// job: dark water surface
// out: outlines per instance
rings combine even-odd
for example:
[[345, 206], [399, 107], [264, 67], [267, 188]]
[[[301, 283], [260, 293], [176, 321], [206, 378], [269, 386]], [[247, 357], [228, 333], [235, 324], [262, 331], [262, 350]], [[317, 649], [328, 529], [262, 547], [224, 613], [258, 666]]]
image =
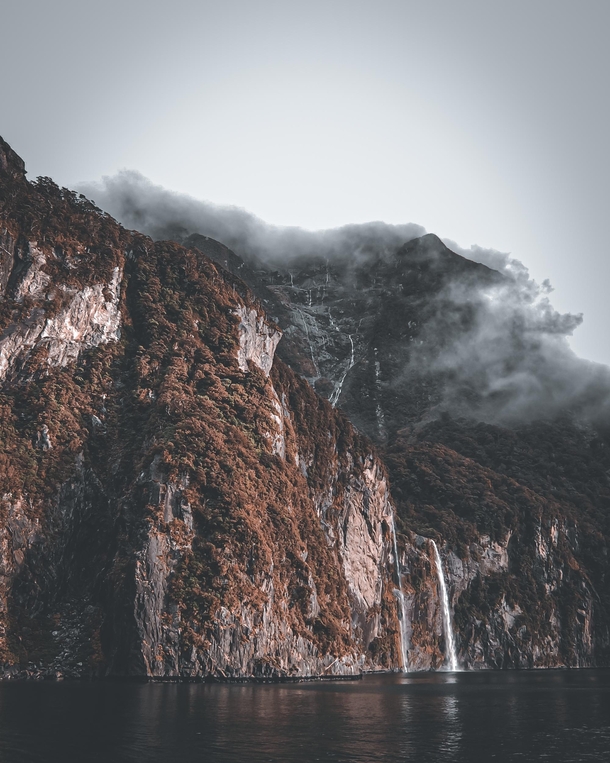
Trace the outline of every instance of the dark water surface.
[[356, 682], [261, 685], [58, 683], [0, 684], [0, 763], [73, 763], [161, 762], [166, 763], [266, 762], [355, 761], [471, 763], [475, 761], [610, 762], [610, 671], [606, 670], [553, 671], [372, 676]]

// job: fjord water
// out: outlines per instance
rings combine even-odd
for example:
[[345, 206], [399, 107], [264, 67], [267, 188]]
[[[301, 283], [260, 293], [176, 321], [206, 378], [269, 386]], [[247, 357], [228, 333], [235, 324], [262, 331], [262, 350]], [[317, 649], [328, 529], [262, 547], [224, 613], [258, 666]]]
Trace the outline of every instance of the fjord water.
[[475, 761], [551, 761], [558, 763], [610, 760], [610, 670], [401, 674], [369, 676], [360, 681], [262, 685], [71, 683], [20, 683], [0, 685], [0, 760], [4, 763], [132, 763], [229, 763], [247, 761], [270, 763], [355, 762], [471, 763]]

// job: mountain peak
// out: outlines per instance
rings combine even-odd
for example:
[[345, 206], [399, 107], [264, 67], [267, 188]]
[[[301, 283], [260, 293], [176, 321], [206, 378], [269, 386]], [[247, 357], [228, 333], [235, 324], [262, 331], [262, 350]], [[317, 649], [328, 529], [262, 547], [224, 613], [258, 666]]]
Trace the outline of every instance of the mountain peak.
[[414, 240], [418, 240], [421, 244], [425, 244], [427, 246], [431, 246], [443, 248], [447, 248], [440, 238], [436, 234], [428, 233]]
[[24, 162], [18, 154], [13, 150], [9, 144], [0, 137], [0, 171], [9, 175], [16, 179], [21, 178], [25, 179], [26, 171]]

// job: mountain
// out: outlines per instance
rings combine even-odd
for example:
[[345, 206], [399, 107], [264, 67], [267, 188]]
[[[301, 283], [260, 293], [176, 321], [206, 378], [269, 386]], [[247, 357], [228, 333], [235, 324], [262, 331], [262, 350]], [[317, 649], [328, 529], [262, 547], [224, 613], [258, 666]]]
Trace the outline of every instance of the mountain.
[[1, 506], [0, 648], [4, 675], [80, 675], [202, 678], [345, 675], [400, 666], [399, 626], [392, 549], [393, 508], [388, 495], [385, 470], [370, 442], [274, 355], [281, 333], [246, 286], [198, 251], [127, 231], [84, 198], [44, 178], [29, 184], [19, 159], [5, 142], [0, 144], [1, 318], [0, 348]]
[[564, 341], [579, 319], [556, 314], [535, 284], [469, 260], [449, 250], [435, 235], [414, 238], [393, 250], [349, 247], [331, 259], [313, 252], [286, 257], [285, 267], [253, 257], [231, 258], [208, 239], [194, 233], [186, 240], [246, 279], [285, 332], [277, 352], [377, 444], [387, 469], [398, 514], [412, 667], [439, 667], [446, 653], [436, 587], [436, 570], [428, 537], [441, 547], [454, 616], [454, 627], [461, 665], [477, 667], [533, 667], [607, 664], [609, 657], [608, 540], [610, 528], [609, 370], [577, 359]]
[[[610, 659], [608, 568], [610, 461], [608, 371], [573, 357], [564, 339], [579, 319], [554, 313], [544, 294], [522, 276], [469, 261], [430, 235], [376, 247], [374, 236], [327, 252], [303, 246], [278, 258], [228, 246], [176, 223], [156, 240], [123, 227], [91, 202], [45, 178], [27, 182], [23, 161], [0, 141], [0, 549], [0, 645], [3, 676], [128, 676], [184, 679], [271, 678], [354, 675], [367, 670], [439, 668], [448, 662], [451, 631], [461, 667], [498, 668], [609, 665]], [[451, 623], [442, 611], [445, 582]]]

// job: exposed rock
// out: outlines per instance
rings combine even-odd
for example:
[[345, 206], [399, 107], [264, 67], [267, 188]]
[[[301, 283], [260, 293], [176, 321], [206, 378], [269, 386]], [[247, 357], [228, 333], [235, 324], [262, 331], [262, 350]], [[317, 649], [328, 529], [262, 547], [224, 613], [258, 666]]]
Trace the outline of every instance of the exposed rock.
[[29, 242], [27, 259], [28, 263], [27, 269], [21, 278], [15, 290], [15, 299], [20, 302], [26, 297], [36, 299], [42, 297], [45, 293], [51, 280], [49, 275], [43, 271], [43, 267], [46, 262], [46, 257], [43, 251], [37, 247], [36, 242]]
[[239, 346], [237, 358], [240, 369], [244, 371], [248, 371], [248, 361], [252, 361], [256, 365], [268, 376], [272, 367], [275, 350], [282, 335], [280, 331], [269, 325], [268, 321], [253, 308], [249, 309], [244, 305], [238, 307], [235, 312], [240, 317], [239, 332]]
[[335, 534], [340, 551], [346, 579], [359, 625], [371, 640], [379, 635], [379, 615], [371, 621], [370, 612], [381, 606], [384, 581], [387, 577], [387, 562], [390, 551], [390, 530], [394, 509], [389, 499], [385, 476], [372, 456], [368, 456], [360, 479], [350, 481], [346, 489], [343, 510], [338, 517], [338, 528]]
[[49, 450], [53, 447], [49, 435], [49, 431], [48, 427], [45, 423], [38, 432], [36, 446], [45, 451]]
[[[44, 348], [47, 352], [47, 363], [52, 366], [63, 366], [77, 359], [81, 352], [105, 343], [118, 340], [120, 333], [120, 315], [119, 306], [121, 271], [116, 267], [110, 283], [87, 286], [74, 294], [65, 308], [57, 316], [47, 317], [44, 309], [36, 308], [19, 324], [10, 324], [0, 336], [0, 379], [5, 378], [12, 366], [26, 358], [33, 349]], [[49, 282], [34, 274], [31, 279], [22, 281], [17, 292], [17, 302], [27, 293], [31, 296], [38, 296], [41, 284], [44, 289]], [[22, 284], [27, 284], [26, 291], [21, 290]]]
[[[249, 290], [198, 252], [127, 232], [88, 202], [44, 179], [35, 185], [11, 176], [9, 202], [0, 208], [10, 259], [1, 313], [2, 437], [0, 488], [5, 493], [3, 526], [4, 575], [0, 581], [4, 635], [4, 676], [22, 675], [21, 664], [33, 663], [41, 676], [118, 675], [167, 678], [294, 677], [355, 674], [363, 670], [396, 668], [400, 663], [396, 600], [393, 596], [389, 524], [392, 512], [384, 469], [367, 440], [273, 355], [281, 335]], [[28, 531], [18, 540], [20, 525]]]
[[40, 343], [48, 349], [48, 364], [62, 366], [76, 359], [81, 351], [112, 341], [117, 341], [120, 335], [120, 314], [119, 307], [120, 285], [122, 274], [117, 266], [110, 283], [88, 286], [74, 295], [67, 308], [53, 319], [48, 319], [40, 336]]
[[0, 136], [0, 171], [6, 174], [12, 179], [21, 180], [25, 179], [25, 163]]
[[0, 300], [4, 298], [9, 279], [13, 271], [15, 252], [15, 242], [6, 228], [0, 231]]

